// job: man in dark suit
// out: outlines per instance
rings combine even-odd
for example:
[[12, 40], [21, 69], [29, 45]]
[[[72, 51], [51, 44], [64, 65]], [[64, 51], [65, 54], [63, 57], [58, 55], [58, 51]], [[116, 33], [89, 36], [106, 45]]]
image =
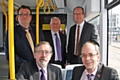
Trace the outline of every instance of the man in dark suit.
[[[35, 33], [35, 26], [31, 26], [30, 24], [32, 17], [32, 13], [30, 7], [23, 5], [17, 10], [17, 19], [19, 23], [19, 24], [14, 27], [14, 39], [15, 55], [15, 72], [16, 74], [19, 68], [21, 63], [33, 60], [34, 59], [33, 54], [34, 48], [33, 50], [35, 43], [35, 38], [36, 40]], [[4, 48], [7, 60], [9, 60], [9, 54], [10, 56], [9, 51], [9, 47], [8, 42], [9, 38], [8, 35], [8, 31], [5, 37], [4, 46]], [[31, 48], [31, 46], [28, 39], [27, 40], [26, 34], [26, 30], [29, 30], [29, 32], [31, 36], [31, 41], [33, 45]], [[42, 34], [41, 39], [43, 39], [42, 36], [43, 36]]]
[[[50, 23], [51, 30], [49, 31], [44, 32], [44, 36], [45, 40], [49, 42], [53, 49], [53, 55], [50, 61], [50, 63], [58, 64], [62, 66], [64, 68], [65, 67], [66, 59], [66, 35], [61, 33], [60, 30], [61, 22], [59, 18], [57, 17], [52, 17]], [[58, 56], [57, 48], [58, 46], [56, 44], [56, 38], [55, 34], [57, 34], [60, 44], [59, 50], [60, 49], [61, 49], [60, 52], [60, 54], [62, 58], [62, 60], [59, 59], [59, 54]]]
[[[44, 78], [44, 80], [58, 80], [62, 80], [62, 74], [60, 68], [57, 67], [50, 64], [48, 64], [50, 59], [51, 59], [52, 55], [53, 55], [52, 50], [52, 48], [49, 43], [45, 41], [41, 41], [37, 46], [36, 44], [34, 55], [35, 60], [31, 62], [24, 63], [20, 68], [18, 72], [16, 77], [17, 79], [18, 80], [25, 80], [23, 79], [32, 80], [43, 80], [42, 78]], [[42, 74], [41, 70], [44, 71]]]
[[[98, 45], [97, 45], [93, 42], [86, 42], [83, 46], [81, 51], [81, 55], [82, 61], [84, 65], [85, 66], [79, 66], [74, 68], [73, 71], [72, 80], [119, 80], [119, 77], [117, 71], [115, 69], [102, 65], [104, 64], [99, 63], [100, 57], [99, 49]], [[89, 75], [91, 76], [88, 76]]]
[[[97, 34], [96, 34], [94, 25], [93, 25], [89, 23], [84, 20], [85, 15], [84, 10], [82, 7], [78, 6], [74, 8], [73, 13], [73, 17], [76, 24], [71, 27], [70, 29], [68, 41], [68, 47], [67, 52], [68, 50], [67, 59], [67, 63], [70, 64], [79, 64], [79, 63], [81, 64], [82, 62], [80, 58], [79, 57], [81, 54], [81, 48], [83, 44], [87, 41], [92, 41], [96, 43], [97, 44], [98, 44], [97, 39]], [[79, 34], [78, 32], [79, 29]]]

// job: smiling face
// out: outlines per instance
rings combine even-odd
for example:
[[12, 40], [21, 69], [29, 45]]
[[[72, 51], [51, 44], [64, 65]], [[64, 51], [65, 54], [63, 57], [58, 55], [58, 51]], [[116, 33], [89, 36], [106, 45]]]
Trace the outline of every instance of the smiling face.
[[99, 55], [98, 51], [95, 50], [97, 50], [95, 45], [94, 45], [91, 43], [86, 43], [84, 46], [83, 44], [81, 56], [83, 64], [84, 64], [88, 72], [92, 73], [96, 68], [98, 65], [100, 58], [100, 53]]
[[28, 28], [30, 24], [30, 22], [32, 18], [31, 13], [30, 15], [30, 10], [26, 8], [21, 8], [19, 11], [18, 15], [17, 18], [18, 16], [18, 21], [20, 25], [26, 28]]
[[46, 44], [43, 44], [38, 47], [37, 48], [34, 54], [34, 58], [36, 59], [36, 63], [41, 67], [43, 68], [47, 66], [50, 59], [51, 59], [52, 53], [50, 45]]
[[58, 32], [60, 29], [61, 23], [59, 18], [55, 17], [54, 16], [51, 20], [50, 25], [52, 31], [54, 32]]
[[78, 24], [82, 23], [82, 22], [84, 19], [85, 14], [84, 13], [82, 9], [80, 8], [75, 8], [73, 13], [73, 17], [76, 23]]

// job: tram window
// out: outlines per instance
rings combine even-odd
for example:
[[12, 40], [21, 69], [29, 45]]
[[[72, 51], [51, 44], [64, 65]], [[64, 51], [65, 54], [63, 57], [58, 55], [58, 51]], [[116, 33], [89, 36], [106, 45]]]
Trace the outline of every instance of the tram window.
[[109, 22], [108, 26], [109, 24], [108, 29], [108, 35], [109, 33], [108, 38], [109, 38], [108, 41], [109, 39], [108, 50], [108, 66], [110, 66], [114, 68], [118, 71], [120, 77], [120, 64], [116, 64], [116, 63], [120, 63], [120, 21], [119, 16], [120, 18], [120, 12], [117, 10], [120, 9], [120, 5], [119, 5], [113, 8], [108, 11], [109, 20], [108, 24]]

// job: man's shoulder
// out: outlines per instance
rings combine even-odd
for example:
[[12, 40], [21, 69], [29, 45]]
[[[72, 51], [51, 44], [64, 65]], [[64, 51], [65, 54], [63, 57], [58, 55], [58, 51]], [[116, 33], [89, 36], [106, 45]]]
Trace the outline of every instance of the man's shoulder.
[[75, 24], [70, 27], [73, 28], [77, 25]]
[[111, 67], [105, 66], [104, 65], [104, 70], [107, 71], [112, 71], [112, 70], [116, 71], [116, 69]]
[[55, 70], [60, 70], [60, 68], [54, 65], [50, 64], [48, 64], [48, 69]]
[[35, 60], [33, 60], [31, 61], [22, 63], [21, 66], [29, 68], [27, 67], [29, 67], [37, 65], [36, 64]]
[[78, 69], [84, 70], [85, 68], [85, 66], [78, 66], [74, 67], [74, 70], [80, 70]]
[[21, 26], [18, 24], [14, 26], [14, 30], [15, 28], [14, 32], [15, 31], [22, 30], [22, 26]]
[[83, 24], [88, 25], [94, 27], [94, 25], [90, 23], [85, 21], [85, 23]]
[[106, 66], [103, 64], [99, 64], [99, 68], [101, 65], [102, 72], [108, 74], [113, 72], [117, 73], [117, 70], [114, 68], [107, 66]]

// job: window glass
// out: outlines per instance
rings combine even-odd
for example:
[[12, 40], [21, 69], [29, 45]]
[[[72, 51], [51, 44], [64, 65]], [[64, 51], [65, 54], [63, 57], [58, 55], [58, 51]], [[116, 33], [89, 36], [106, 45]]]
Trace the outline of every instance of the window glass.
[[108, 0], [108, 4], [109, 3], [113, 1], [115, 0]]
[[120, 13], [119, 8], [120, 10], [120, 5], [117, 6], [113, 8], [108, 11], [108, 66], [110, 66], [116, 69], [119, 73], [120, 76], [120, 63], [119, 65], [120, 61]]
[[100, 40], [99, 42], [100, 39], [100, 35], [99, 37], [100, 33], [100, 25], [99, 21], [100, 23], [99, 19], [100, 21], [99, 16], [95, 18], [90, 21], [89, 22], [93, 24], [95, 27], [95, 29], [98, 35], [98, 41], [100, 44]]

